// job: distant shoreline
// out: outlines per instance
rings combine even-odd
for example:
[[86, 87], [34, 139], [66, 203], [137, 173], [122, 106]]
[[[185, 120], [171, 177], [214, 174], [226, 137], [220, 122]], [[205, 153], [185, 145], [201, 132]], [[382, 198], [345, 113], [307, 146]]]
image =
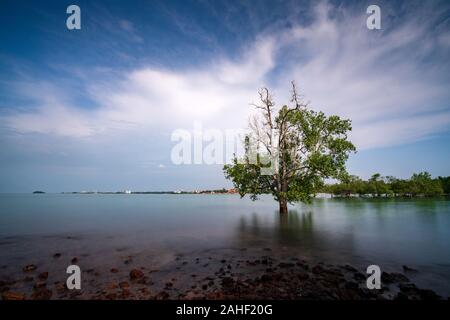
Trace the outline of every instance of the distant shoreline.
[[[239, 195], [238, 191], [223, 189], [225, 190], [213, 190], [191, 191], [132, 191], [128, 192], [122, 191], [81, 191], [59, 192], [32, 192], [32, 194], [45, 194], [86, 195], [117, 195], [121, 194], [126, 195]], [[312, 196], [312, 199], [422, 199], [445, 198], [450, 197], [450, 194], [433, 195], [419, 194], [414, 195], [408, 194], [383, 194], [379, 195], [373, 194], [342, 194], [322, 193], [318, 193]], [[271, 195], [269, 194], [261, 194], [264, 195]]]

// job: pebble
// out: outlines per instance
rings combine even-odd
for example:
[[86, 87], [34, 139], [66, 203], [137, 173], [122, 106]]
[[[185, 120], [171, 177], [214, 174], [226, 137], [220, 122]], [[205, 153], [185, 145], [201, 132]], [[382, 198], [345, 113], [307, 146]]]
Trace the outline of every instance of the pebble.
[[144, 273], [140, 270], [138, 269], [134, 269], [130, 271], [130, 279], [133, 280], [140, 279], [144, 277]]
[[23, 267], [23, 271], [25, 272], [29, 272], [33, 271], [37, 269], [37, 266], [33, 264], [29, 264], [31, 265], [25, 265], [27, 266]]

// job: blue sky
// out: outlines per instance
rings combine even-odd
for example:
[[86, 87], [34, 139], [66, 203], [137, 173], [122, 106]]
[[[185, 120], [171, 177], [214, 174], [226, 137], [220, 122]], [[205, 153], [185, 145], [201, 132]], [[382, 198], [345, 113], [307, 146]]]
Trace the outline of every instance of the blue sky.
[[[220, 165], [173, 165], [170, 156], [174, 145], [170, 134], [177, 129], [192, 129], [195, 121], [200, 121], [204, 127], [222, 130], [246, 127], [248, 117], [253, 111], [249, 104], [257, 100], [257, 89], [266, 85], [272, 89], [278, 104], [288, 103], [289, 82], [294, 79], [312, 108], [352, 119], [353, 127], [351, 138], [358, 148], [358, 153], [350, 157], [348, 171], [366, 178], [375, 172], [407, 178], [414, 172], [426, 170], [435, 175], [450, 175], [450, 104], [449, 78], [450, 74], [450, 4], [446, 1], [367, 1], [272, 1], [2, 1], [0, 19], [0, 192], [28, 192], [38, 189], [53, 192], [79, 190], [159, 190], [213, 188], [231, 185], [223, 177]], [[382, 30], [367, 30], [366, 25], [366, 7], [371, 4], [379, 4], [382, 16]], [[66, 27], [66, 7], [75, 3], [81, 7], [81, 30], [69, 31]]]

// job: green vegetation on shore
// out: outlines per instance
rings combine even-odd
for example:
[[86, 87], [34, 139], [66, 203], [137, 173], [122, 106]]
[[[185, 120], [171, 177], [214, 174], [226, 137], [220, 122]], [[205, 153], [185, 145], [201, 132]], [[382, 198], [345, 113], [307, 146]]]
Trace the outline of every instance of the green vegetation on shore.
[[374, 174], [370, 179], [365, 180], [353, 175], [348, 177], [339, 183], [331, 184], [327, 184], [320, 188], [320, 192], [328, 193], [339, 196], [364, 195], [368, 194], [379, 197], [384, 196], [407, 196], [411, 197], [422, 196], [434, 196], [450, 194], [450, 177], [442, 177], [432, 178], [428, 172], [414, 173], [409, 179], [401, 179], [391, 176], [382, 176], [378, 173]]

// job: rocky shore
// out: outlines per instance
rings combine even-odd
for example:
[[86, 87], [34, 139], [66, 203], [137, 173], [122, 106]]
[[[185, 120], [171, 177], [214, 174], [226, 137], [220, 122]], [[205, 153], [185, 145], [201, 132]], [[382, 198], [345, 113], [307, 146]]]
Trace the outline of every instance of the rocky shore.
[[[16, 277], [0, 278], [0, 290], [2, 299], [8, 300], [43, 299], [99, 299], [103, 300], [130, 299], [278, 299], [313, 300], [373, 300], [384, 299], [393, 300], [400, 299], [429, 300], [444, 299], [431, 290], [419, 288], [409, 280], [407, 273], [421, 272], [403, 265], [402, 273], [382, 273], [382, 287], [379, 291], [366, 289], [366, 275], [364, 271], [350, 265], [338, 265], [307, 261], [297, 257], [279, 257], [272, 253], [270, 248], [263, 248], [256, 252], [248, 253], [245, 248], [228, 252], [205, 252], [194, 254], [176, 254], [171, 262], [158, 269], [135, 264], [132, 256], [125, 257], [122, 264], [112, 268], [83, 269], [82, 290], [68, 290], [62, 275], [54, 276], [39, 265], [30, 264], [23, 266]], [[81, 262], [78, 257], [72, 257], [70, 262], [74, 264]], [[52, 259], [57, 260], [61, 258], [61, 253], [54, 253]]]

